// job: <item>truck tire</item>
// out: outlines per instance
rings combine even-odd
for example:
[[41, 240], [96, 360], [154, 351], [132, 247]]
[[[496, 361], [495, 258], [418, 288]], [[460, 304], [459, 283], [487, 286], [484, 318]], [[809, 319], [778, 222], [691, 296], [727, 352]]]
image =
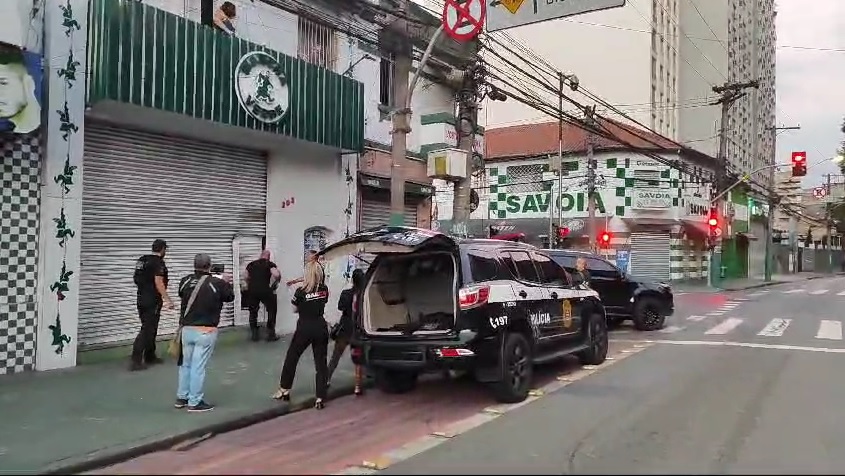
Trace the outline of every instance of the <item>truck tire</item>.
[[504, 337], [504, 342], [499, 359], [499, 368], [500, 378], [493, 386], [493, 392], [497, 401], [501, 403], [517, 403], [525, 400], [529, 394], [533, 379], [533, 363], [531, 346], [525, 336], [519, 333], [507, 333]]
[[400, 394], [412, 391], [416, 386], [419, 375], [415, 372], [390, 369], [380, 369], [376, 374], [376, 385], [382, 392], [390, 394]]
[[607, 329], [607, 323], [604, 317], [598, 314], [594, 314], [590, 319], [588, 325], [590, 326], [588, 332], [589, 337], [588, 348], [582, 351], [577, 354], [579, 361], [582, 365], [599, 365], [605, 362], [607, 355], [609, 345], [609, 341]]
[[665, 324], [665, 316], [661, 311], [659, 303], [657, 299], [649, 296], [645, 296], [638, 299], [634, 307], [633, 317], [634, 327], [640, 331], [655, 331], [663, 328]]

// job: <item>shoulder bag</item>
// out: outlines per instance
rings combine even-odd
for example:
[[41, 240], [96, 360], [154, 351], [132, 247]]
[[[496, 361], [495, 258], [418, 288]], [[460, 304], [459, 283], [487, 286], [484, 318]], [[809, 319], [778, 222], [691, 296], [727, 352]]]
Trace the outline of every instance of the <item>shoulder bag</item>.
[[[181, 339], [183, 326], [180, 324], [174, 337], [170, 342], [168, 348], [168, 353], [173, 357], [179, 359], [182, 350]], [[191, 309], [198, 294], [198, 292], [208, 277], [208, 275], [203, 275], [198, 281], [190, 296], [185, 308], [184, 312], [180, 317], [180, 321]]]

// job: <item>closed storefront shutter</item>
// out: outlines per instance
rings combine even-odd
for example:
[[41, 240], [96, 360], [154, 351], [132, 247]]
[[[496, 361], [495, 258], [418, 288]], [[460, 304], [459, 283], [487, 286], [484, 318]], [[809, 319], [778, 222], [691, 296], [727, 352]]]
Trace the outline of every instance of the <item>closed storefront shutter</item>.
[[657, 281], [670, 281], [670, 257], [671, 243], [669, 234], [651, 233], [632, 233], [630, 240], [631, 244], [630, 273], [639, 278], [651, 279]]
[[[389, 224], [390, 218], [390, 193], [388, 190], [376, 189], [365, 187], [362, 192], [362, 200], [360, 220], [360, 230], [374, 227], [383, 226]], [[417, 212], [419, 204], [422, 199], [415, 196], [406, 196], [405, 202], [404, 226], [417, 227]]]
[[[214, 263], [223, 264], [230, 273], [233, 267], [233, 239], [239, 235], [263, 237], [265, 233], [266, 197], [266, 159], [262, 152], [95, 124], [86, 124], [85, 139], [79, 333], [80, 344], [99, 344], [132, 339], [139, 326], [136, 304], [136, 288], [133, 281], [134, 264], [138, 257], [149, 252], [153, 239], [165, 239], [168, 244], [166, 260], [170, 275], [169, 294], [178, 307], [178, 281], [192, 271], [194, 254], [209, 253]], [[163, 311], [158, 334], [173, 333], [177, 325], [177, 311]], [[233, 325], [233, 304], [226, 304], [220, 326]]]

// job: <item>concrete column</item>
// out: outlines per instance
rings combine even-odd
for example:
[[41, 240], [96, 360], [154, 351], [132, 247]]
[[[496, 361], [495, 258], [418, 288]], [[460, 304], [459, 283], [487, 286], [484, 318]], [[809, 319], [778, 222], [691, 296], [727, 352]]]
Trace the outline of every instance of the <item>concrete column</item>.
[[39, 294], [36, 365], [37, 370], [49, 370], [75, 366], [77, 349], [82, 199], [83, 132], [84, 128], [87, 27], [88, 0], [58, 0], [45, 3], [45, 49], [44, 72], [47, 96], [45, 103], [46, 131], [46, 148], [43, 158], [43, 184], [41, 192], [41, 228], [39, 244]]

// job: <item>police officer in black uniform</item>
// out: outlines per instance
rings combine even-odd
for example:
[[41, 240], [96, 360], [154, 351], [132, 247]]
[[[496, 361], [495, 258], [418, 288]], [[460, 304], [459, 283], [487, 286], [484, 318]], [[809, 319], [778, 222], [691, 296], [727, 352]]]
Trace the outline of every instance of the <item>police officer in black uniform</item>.
[[330, 293], [325, 283], [325, 279], [322, 265], [314, 259], [310, 259], [306, 264], [305, 273], [301, 285], [295, 292], [292, 301], [295, 312], [299, 314], [297, 326], [287, 351], [281, 374], [279, 389], [273, 398], [285, 401], [290, 401], [290, 390], [293, 384], [296, 368], [303, 352], [310, 346], [312, 347], [315, 367], [316, 389], [316, 399], [315, 406], [318, 410], [323, 408], [327, 392], [328, 380], [327, 357], [329, 336], [328, 325], [324, 315], [325, 307]]
[[141, 326], [133, 345], [130, 370], [142, 370], [148, 365], [162, 363], [161, 359], [156, 356], [156, 340], [162, 307], [165, 306], [169, 309], [173, 309], [173, 304], [167, 293], [168, 277], [168, 271], [164, 261], [167, 245], [164, 240], [156, 239], [152, 245], [152, 254], [141, 256], [136, 263], [134, 275], [134, 280], [137, 287], [137, 305]]

